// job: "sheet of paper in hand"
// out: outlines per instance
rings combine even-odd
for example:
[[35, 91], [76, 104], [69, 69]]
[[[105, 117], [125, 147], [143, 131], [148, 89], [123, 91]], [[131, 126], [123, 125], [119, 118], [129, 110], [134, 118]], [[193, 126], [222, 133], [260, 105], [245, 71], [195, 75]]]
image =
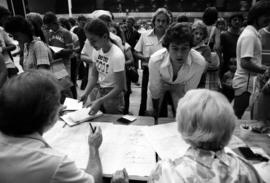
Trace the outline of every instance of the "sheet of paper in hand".
[[90, 112], [91, 107], [87, 108], [83, 108], [79, 110], [72, 112], [68, 113], [61, 117], [69, 126], [72, 126], [77, 125], [84, 122], [91, 120], [100, 116], [103, 114], [101, 111], [99, 111], [94, 115], [89, 115], [89, 110]]
[[83, 103], [78, 101], [78, 100], [70, 98], [66, 98], [64, 104], [63, 104], [66, 108], [65, 107], [64, 111], [81, 110], [83, 107]]

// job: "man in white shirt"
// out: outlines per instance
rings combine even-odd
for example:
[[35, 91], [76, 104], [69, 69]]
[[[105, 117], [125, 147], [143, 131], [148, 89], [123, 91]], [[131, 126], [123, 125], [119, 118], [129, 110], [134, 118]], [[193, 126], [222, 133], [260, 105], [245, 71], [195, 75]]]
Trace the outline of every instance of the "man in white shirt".
[[149, 76], [148, 64], [150, 56], [155, 52], [160, 49], [162, 48], [162, 39], [168, 26], [170, 22], [170, 16], [167, 10], [163, 8], [159, 8], [155, 13], [153, 17], [152, 22], [155, 28], [142, 33], [134, 49], [135, 51], [135, 56], [139, 59], [141, 60], [142, 64], [143, 72], [142, 81], [141, 98], [141, 102], [140, 106], [139, 115], [145, 115], [145, 112], [147, 108], [147, 92]]
[[193, 40], [191, 31], [189, 25], [184, 23], [178, 23], [170, 26], [167, 31], [163, 39], [163, 44], [164, 48], [156, 52], [150, 57], [149, 66], [149, 87], [151, 94], [153, 102], [154, 112], [154, 116], [156, 120], [160, 113], [160, 108], [165, 92], [169, 91], [172, 97], [173, 103], [173, 107], [176, 109], [178, 101], [188, 90], [197, 88], [198, 85], [201, 79], [201, 77], [206, 68], [207, 63], [204, 58], [200, 53], [193, 49], [191, 49]]
[[269, 13], [270, 5], [270, 1], [259, 1], [253, 6], [249, 12], [247, 21], [248, 25], [243, 31], [238, 40], [237, 45], [236, 51], [237, 59], [237, 67], [235, 75], [233, 79], [233, 86], [235, 93], [234, 109], [236, 116], [240, 119], [245, 111], [249, 104], [249, 100], [251, 93], [253, 90], [254, 82], [256, 78], [257, 74], [263, 74], [267, 69], [266, 67], [261, 65], [262, 53], [262, 48], [260, 38], [258, 31], [261, 28], [267, 25], [270, 19], [270, 11]]

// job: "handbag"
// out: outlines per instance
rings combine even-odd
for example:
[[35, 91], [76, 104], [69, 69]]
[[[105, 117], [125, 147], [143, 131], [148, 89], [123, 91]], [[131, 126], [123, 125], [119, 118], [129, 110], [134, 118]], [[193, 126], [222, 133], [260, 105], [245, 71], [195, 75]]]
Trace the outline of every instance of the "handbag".
[[128, 77], [131, 81], [132, 82], [136, 83], [137, 81], [138, 83], [139, 75], [136, 68], [134, 67], [136, 66], [130, 65], [132, 66], [127, 66], [126, 69], [126, 73], [127, 79]]

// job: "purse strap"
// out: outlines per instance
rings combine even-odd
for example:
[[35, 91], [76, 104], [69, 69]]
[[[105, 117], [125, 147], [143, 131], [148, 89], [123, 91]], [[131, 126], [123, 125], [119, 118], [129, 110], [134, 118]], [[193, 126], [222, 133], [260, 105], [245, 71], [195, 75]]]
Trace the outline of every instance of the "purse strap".
[[215, 26], [212, 26], [211, 29], [209, 37], [207, 44], [209, 46], [211, 40], [214, 34], [215, 28]]

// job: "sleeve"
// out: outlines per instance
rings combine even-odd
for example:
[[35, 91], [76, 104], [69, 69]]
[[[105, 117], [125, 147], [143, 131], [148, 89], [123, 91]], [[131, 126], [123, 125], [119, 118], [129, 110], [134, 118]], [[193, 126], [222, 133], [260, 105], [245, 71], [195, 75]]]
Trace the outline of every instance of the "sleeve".
[[175, 183], [175, 182], [179, 183], [183, 183], [185, 182], [180, 173], [181, 172], [177, 172], [177, 171], [173, 165], [173, 162], [171, 161], [160, 161], [162, 162], [158, 162], [155, 168], [151, 173], [148, 180], [148, 183]]
[[64, 31], [64, 36], [65, 48], [73, 48], [73, 43], [72, 36], [70, 32], [66, 31], [65, 33]]
[[88, 55], [86, 56], [92, 57], [93, 49], [93, 47], [91, 46], [89, 41], [87, 39], [84, 44], [83, 49], [82, 48], [81, 54]]
[[151, 58], [150, 56], [149, 65], [149, 88], [151, 95], [153, 99], [159, 99], [161, 94], [161, 77], [159, 71], [160, 71], [160, 67], [159, 63], [154, 61], [152, 56]]
[[195, 89], [197, 88], [202, 76], [202, 75], [204, 72], [207, 65], [207, 64], [204, 58], [203, 57], [201, 58], [195, 58], [197, 59], [201, 59], [201, 63], [203, 63], [199, 65], [198, 64], [196, 69], [193, 74], [193, 75], [186, 83], [185, 90], [187, 91], [191, 89]]
[[254, 57], [255, 43], [256, 45], [255, 40], [255, 38], [250, 36], [248, 37], [243, 37], [241, 40], [240, 47], [241, 45], [240, 49], [241, 47], [240, 52], [240, 58], [253, 57]]
[[73, 161], [69, 160], [66, 155], [63, 159], [63, 160], [59, 166], [58, 167], [52, 179], [52, 183], [58, 183], [62, 182], [69, 183], [93, 183], [95, 182], [93, 176], [78, 168], [76, 166]]
[[125, 70], [125, 58], [123, 53], [120, 49], [120, 48], [117, 47], [119, 50], [116, 52], [114, 52], [115, 56], [113, 57], [112, 64], [113, 68], [113, 72], [120, 72]]
[[139, 52], [143, 52], [143, 36], [141, 33], [141, 35], [137, 43], [137, 45], [136, 43], [134, 50], [135, 48], [135, 51]]
[[49, 50], [43, 42], [39, 41], [38, 40], [35, 44], [34, 51], [36, 57], [37, 65], [50, 65], [49, 51]]

